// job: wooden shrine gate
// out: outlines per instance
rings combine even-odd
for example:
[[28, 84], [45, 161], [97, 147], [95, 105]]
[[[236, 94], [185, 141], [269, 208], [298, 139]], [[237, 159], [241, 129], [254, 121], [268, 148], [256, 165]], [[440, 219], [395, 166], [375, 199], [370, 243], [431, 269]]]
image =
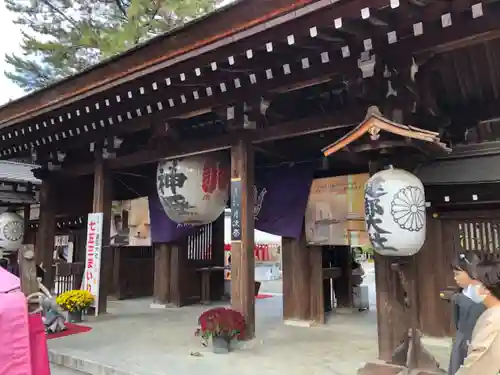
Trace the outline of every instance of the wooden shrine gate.
[[441, 290], [454, 285], [453, 274], [451, 264], [461, 252], [474, 252], [482, 259], [500, 260], [500, 210], [481, 211], [477, 210], [466, 210], [462, 211], [452, 211], [430, 214], [428, 218], [427, 238], [422, 251], [418, 254], [419, 310], [421, 329], [424, 334], [435, 336], [450, 336], [454, 334], [454, 328], [451, 322], [451, 309], [449, 303], [440, 299], [439, 294]]

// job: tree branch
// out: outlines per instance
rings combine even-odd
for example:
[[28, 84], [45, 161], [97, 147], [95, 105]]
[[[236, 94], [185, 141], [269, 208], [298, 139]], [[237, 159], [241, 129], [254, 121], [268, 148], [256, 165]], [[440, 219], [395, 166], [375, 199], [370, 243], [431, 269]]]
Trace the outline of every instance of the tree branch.
[[122, 3], [121, 0], [115, 0], [115, 2], [118, 8], [122, 13], [126, 18], [127, 16], [127, 12]]
[[72, 18], [68, 16], [58, 8], [52, 4], [49, 0], [42, 0], [42, 2], [46, 5], [53, 11], [58, 14], [62, 17], [67, 21], [73, 25], [74, 27], [78, 29], [78, 25], [76, 21]]

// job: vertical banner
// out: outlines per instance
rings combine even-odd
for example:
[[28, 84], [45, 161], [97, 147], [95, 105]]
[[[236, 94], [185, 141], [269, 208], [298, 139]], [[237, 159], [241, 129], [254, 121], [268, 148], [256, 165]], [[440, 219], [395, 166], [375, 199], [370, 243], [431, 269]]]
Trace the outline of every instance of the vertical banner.
[[242, 187], [242, 183], [241, 178], [232, 178], [231, 181], [231, 241], [241, 241], [242, 237], [241, 228], [241, 209]]
[[279, 236], [299, 239], [302, 233], [304, 221], [304, 213], [306, 209], [310, 189], [314, 174], [314, 167], [310, 164], [300, 164], [291, 167], [287, 166], [271, 168], [257, 169], [256, 174], [256, 183], [254, 186], [254, 207], [255, 229]]
[[100, 275], [101, 261], [102, 239], [103, 219], [103, 213], [89, 213], [88, 217], [87, 226], [86, 256], [85, 265], [85, 271], [83, 279], [83, 288], [89, 291], [94, 297], [94, 304], [92, 305], [95, 309], [96, 316], [98, 311]]

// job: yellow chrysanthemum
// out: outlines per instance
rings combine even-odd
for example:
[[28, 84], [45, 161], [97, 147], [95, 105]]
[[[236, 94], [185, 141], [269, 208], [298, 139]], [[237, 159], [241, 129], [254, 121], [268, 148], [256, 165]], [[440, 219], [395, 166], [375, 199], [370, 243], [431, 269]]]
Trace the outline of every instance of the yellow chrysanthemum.
[[91, 293], [86, 290], [72, 290], [63, 293], [56, 298], [56, 303], [63, 309], [70, 312], [83, 311], [90, 307], [94, 300], [94, 298]]

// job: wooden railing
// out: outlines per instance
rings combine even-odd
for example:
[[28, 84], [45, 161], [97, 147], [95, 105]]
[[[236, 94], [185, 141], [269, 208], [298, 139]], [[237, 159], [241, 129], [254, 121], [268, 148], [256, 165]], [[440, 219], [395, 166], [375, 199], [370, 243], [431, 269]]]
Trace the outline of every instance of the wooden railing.
[[56, 274], [54, 286], [54, 293], [56, 296], [67, 291], [75, 289], [80, 289], [83, 277], [84, 269], [84, 262], [70, 263], [65, 263], [61, 262], [55, 264], [55, 274]]

